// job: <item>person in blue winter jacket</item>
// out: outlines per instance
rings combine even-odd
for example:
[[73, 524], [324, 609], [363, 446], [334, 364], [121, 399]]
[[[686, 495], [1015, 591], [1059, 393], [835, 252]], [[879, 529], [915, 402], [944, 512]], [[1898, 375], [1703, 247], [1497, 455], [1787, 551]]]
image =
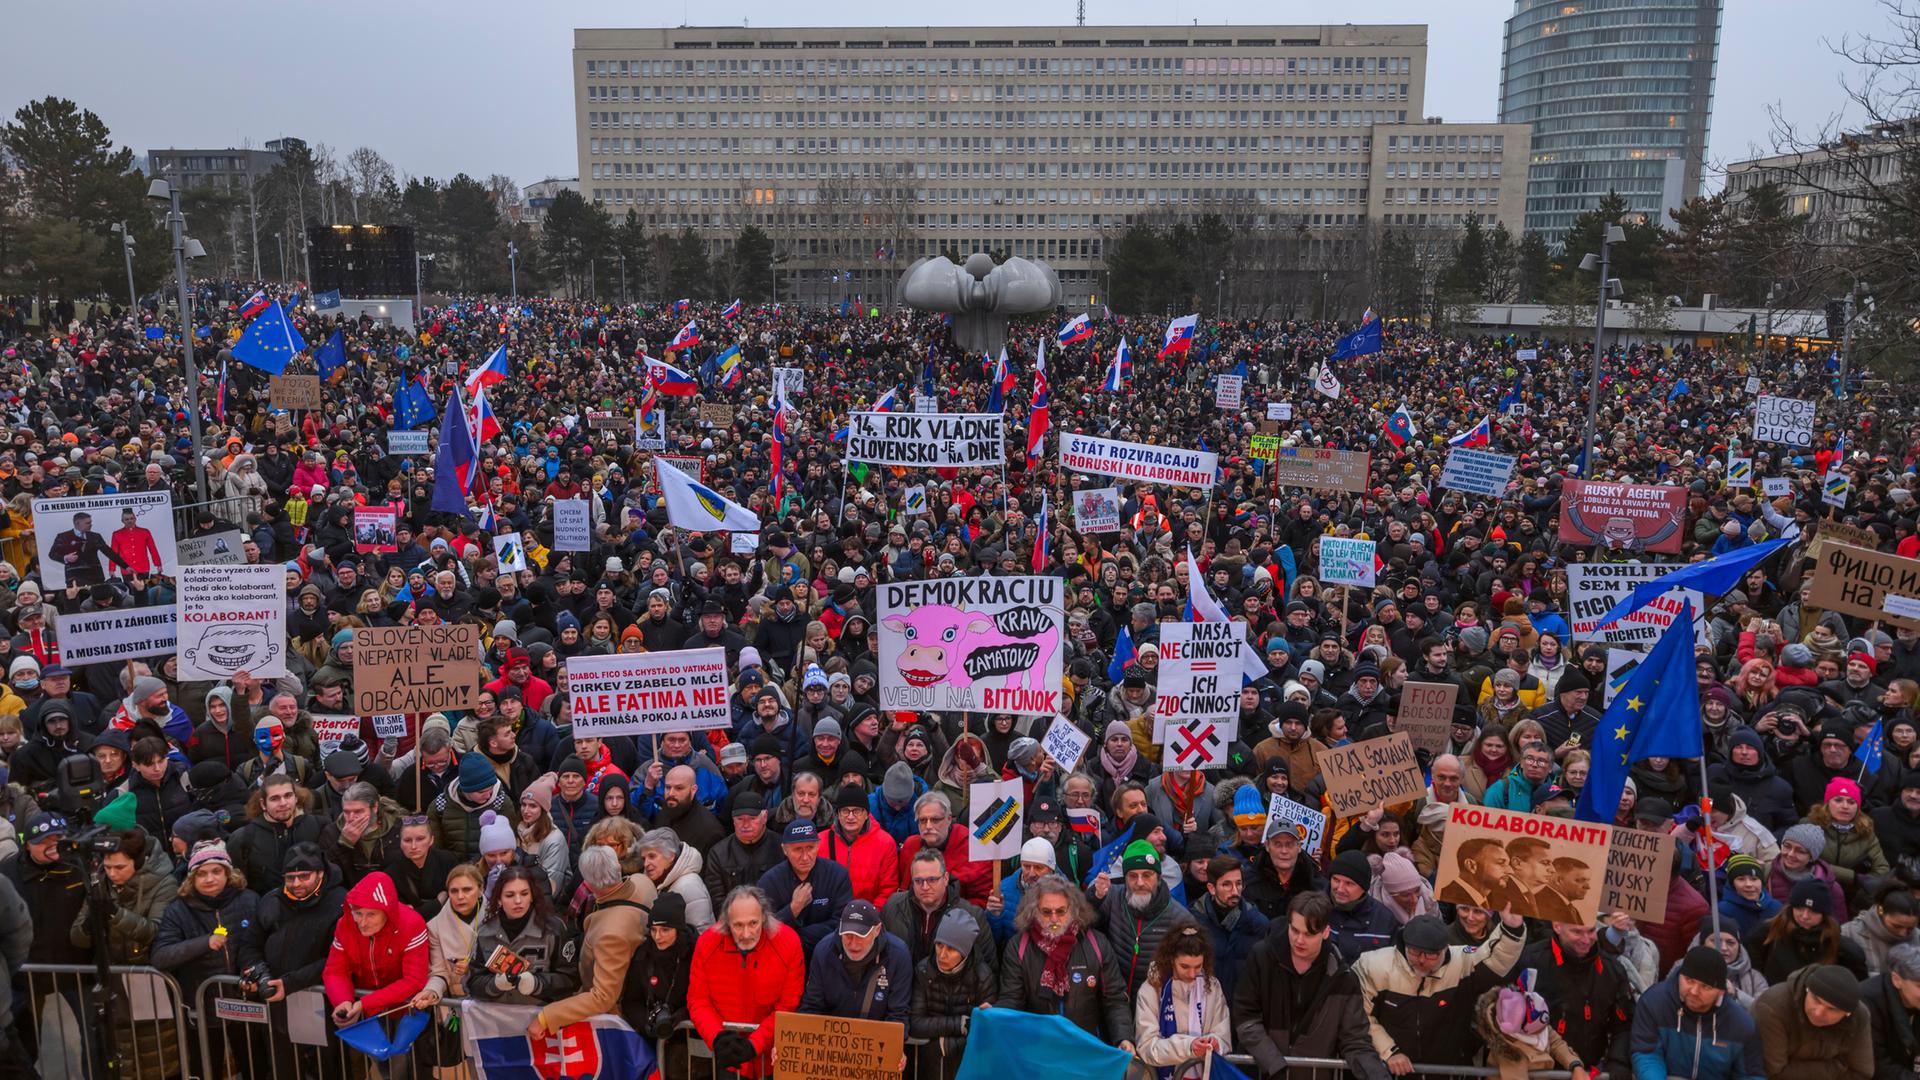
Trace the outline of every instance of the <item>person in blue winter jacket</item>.
[[1634, 1080], [1765, 1080], [1761, 1043], [1751, 1014], [1727, 993], [1728, 968], [1720, 951], [1702, 946], [1691, 949], [1667, 978], [1649, 989], [1636, 1006], [1630, 1044]]
[[813, 821], [798, 818], [786, 825], [781, 840], [784, 859], [767, 870], [757, 883], [773, 903], [775, 917], [796, 929], [808, 956], [812, 956], [816, 947], [835, 932], [841, 915], [854, 896], [849, 872], [839, 863], [819, 857], [819, 832]]
[[1756, 926], [1769, 921], [1778, 913], [1782, 905], [1780, 900], [1767, 891], [1762, 864], [1751, 855], [1741, 854], [1730, 857], [1725, 865], [1726, 885], [1720, 896], [1718, 906], [1722, 922], [1733, 927], [1742, 939]]

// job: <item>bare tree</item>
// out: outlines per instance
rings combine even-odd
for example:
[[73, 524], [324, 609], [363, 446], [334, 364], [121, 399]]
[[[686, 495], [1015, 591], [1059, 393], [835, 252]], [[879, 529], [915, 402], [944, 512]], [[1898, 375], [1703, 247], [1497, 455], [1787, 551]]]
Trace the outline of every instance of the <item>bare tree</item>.
[[[349, 153], [346, 158], [345, 171], [352, 188], [356, 222], [363, 223], [377, 216], [375, 208], [381, 193], [396, 182], [395, 172], [390, 164], [376, 151], [369, 147], [361, 146]], [[366, 216], [362, 216], [363, 208]]]

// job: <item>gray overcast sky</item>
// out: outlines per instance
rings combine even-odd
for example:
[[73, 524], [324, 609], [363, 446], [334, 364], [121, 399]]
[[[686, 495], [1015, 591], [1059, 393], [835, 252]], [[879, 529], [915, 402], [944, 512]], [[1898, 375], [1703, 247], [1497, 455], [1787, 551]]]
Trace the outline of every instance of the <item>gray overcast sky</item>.
[[[131, 0], [89, 0], [77, 4], [14, 4], [5, 21], [13, 46], [0, 68], [0, 113], [51, 92], [100, 113], [118, 140], [136, 149], [235, 146], [290, 134], [333, 146], [339, 156], [359, 145], [373, 146], [403, 173], [433, 176], [507, 174], [521, 184], [578, 171], [572, 132], [570, 54], [574, 27], [749, 22], [755, 25], [883, 25], [900, 14], [898, 2], [847, 0], [819, 9], [761, 0], [666, 0], [658, 3], [339, 0], [321, 6], [202, 0], [166, 6]], [[1797, 122], [1819, 122], [1845, 104], [1838, 82], [1846, 67], [1821, 40], [1885, 29], [1880, 0], [1730, 0], [1724, 19], [1710, 157], [1716, 165], [1770, 146], [1768, 106], [1777, 103]], [[1354, 22], [1430, 24], [1427, 112], [1458, 122], [1495, 120], [1502, 29], [1512, 0], [1357, 0], [1287, 4], [1226, 0], [1088, 0], [1090, 23]], [[966, 23], [981, 25], [1072, 22], [1074, 1], [975, 0]]]

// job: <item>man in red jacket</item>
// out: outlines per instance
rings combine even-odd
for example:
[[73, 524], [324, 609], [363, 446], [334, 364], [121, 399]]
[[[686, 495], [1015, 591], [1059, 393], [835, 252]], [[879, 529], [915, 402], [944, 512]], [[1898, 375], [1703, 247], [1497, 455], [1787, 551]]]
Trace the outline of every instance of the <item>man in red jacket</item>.
[[[771, 1063], [764, 1061], [774, 1042], [776, 1013], [796, 1010], [805, 986], [805, 959], [798, 932], [774, 917], [770, 900], [758, 887], [740, 886], [728, 895], [720, 912], [720, 921], [699, 936], [693, 952], [687, 1001], [689, 1017], [721, 1068], [749, 1078], [770, 1074]], [[751, 1032], [729, 1029], [730, 1024], [755, 1024]]]
[[[424, 920], [414, 909], [399, 902], [396, 886], [386, 873], [375, 871], [364, 878], [347, 893], [346, 911], [337, 921], [332, 946], [324, 967], [323, 982], [336, 1027], [345, 1027], [369, 1016], [377, 1016], [408, 1003], [425, 987], [429, 974], [428, 932]], [[355, 999], [359, 990], [368, 990], [367, 996]]]
[[901, 886], [898, 847], [891, 835], [872, 822], [865, 790], [850, 784], [842, 787], [835, 797], [835, 824], [819, 841], [820, 857], [842, 864], [848, 870], [856, 898], [866, 900], [880, 907]]
[[[959, 886], [963, 898], [977, 905], [984, 905], [994, 888], [994, 860], [975, 861], [970, 856], [970, 844], [965, 826], [954, 821], [950, 803], [943, 792], [926, 792], [915, 802], [915, 817], [918, 835], [908, 839], [900, 851], [899, 864], [904, 874], [910, 868], [914, 855], [924, 848], [940, 851], [945, 859], [949, 873]], [[908, 885], [903, 876], [901, 887]]]

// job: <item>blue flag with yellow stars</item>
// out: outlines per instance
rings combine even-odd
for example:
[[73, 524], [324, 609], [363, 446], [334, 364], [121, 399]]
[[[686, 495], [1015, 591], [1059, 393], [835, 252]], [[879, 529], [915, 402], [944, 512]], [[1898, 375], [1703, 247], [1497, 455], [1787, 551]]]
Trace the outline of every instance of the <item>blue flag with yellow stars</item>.
[[1694, 655], [1694, 614], [1689, 601], [1609, 706], [1600, 721], [1592, 741], [1592, 759], [1588, 778], [1574, 809], [1577, 819], [1607, 824], [1614, 822], [1631, 763], [1653, 757], [1696, 758], [1703, 753], [1703, 726]]
[[276, 302], [264, 310], [249, 323], [241, 337], [230, 350], [236, 359], [276, 375], [283, 375], [289, 359], [306, 349], [306, 343], [295, 330], [280, 305]]

